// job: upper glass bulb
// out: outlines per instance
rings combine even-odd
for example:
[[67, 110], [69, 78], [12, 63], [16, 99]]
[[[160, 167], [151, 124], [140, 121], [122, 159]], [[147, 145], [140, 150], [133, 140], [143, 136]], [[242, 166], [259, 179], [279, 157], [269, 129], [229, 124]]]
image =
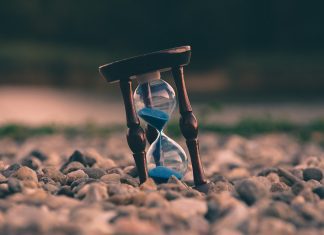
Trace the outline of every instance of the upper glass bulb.
[[135, 107], [139, 115], [143, 120], [151, 125], [161, 132], [165, 125], [168, 121], [176, 105], [176, 100], [175, 93], [172, 87], [166, 82], [160, 78], [160, 72], [154, 72], [149, 74], [141, 75], [140, 81], [139, 79], [139, 84], [134, 93], [134, 97]]

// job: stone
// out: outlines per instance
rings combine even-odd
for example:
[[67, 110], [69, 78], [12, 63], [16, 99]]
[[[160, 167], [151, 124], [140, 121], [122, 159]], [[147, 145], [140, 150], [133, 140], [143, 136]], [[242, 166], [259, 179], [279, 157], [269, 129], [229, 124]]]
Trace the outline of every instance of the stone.
[[218, 182], [213, 182], [209, 183], [209, 185], [207, 194], [209, 195], [215, 193], [217, 194], [224, 191], [233, 192], [234, 190], [234, 186], [230, 183], [226, 181], [216, 181]]
[[38, 182], [38, 178], [36, 172], [31, 169], [31, 168], [24, 166], [22, 166], [15, 172], [10, 176], [18, 179], [21, 180], [28, 180], [36, 182]]
[[168, 201], [160, 194], [156, 192], [152, 192], [146, 195], [144, 206], [145, 206], [149, 208], [167, 208], [169, 205]]
[[229, 173], [226, 174], [226, 176], [229, 180], [233, 181], [242, 179], [247, 178], [250, 176], [250, 172], [245, 168], [241, 168], [240, 166], [240, 168], [236, 168], [232, 169]]
[[95, 179], [89, 178], [81, 178], [79, 179], [78, 179], [72, 182], [70, 186], [74, 193], [75, 192], [76, 193], [82, 186], [83, 188], [83, 185], [96, 182], [98, 182], [100, 181]]
[[93, 183], [84, 185], [79, 191], [76, 196], [78, 198], [84, 198], [84, 201], [88, 203], [93, 203], [102, 201], [108, 198], [107, 187], [104, 183], [98, 183], [100, 182], [96, 183]]
[[69, 162], [71, 162], [76, 161], [81, 163], [86, 167], [91, 167], [96, 163], [96, 159], [92, 158], [94, 157], [88, 156], [87, 156], [81, 153], [80, 151], [76, 150], [76, 152], [75, 150], [71, 156], [70, 155]]
[[270, 183], [278, 183], [280, 182], [280, 178], [277, 173], [269, 173], [266, 177]]
[[122, 169], [118, 167], [114, 167], [112, 168], [108, 168], [110, 169], [104, 168], [105, 169], [106, 169], [107, 174], [118, 174], [122, 176], [124, 173]]
[[264, 185], [263, 185], [259, 182], [248, 179], [249, 180], [244, 180], [236, 185], [236, 190], [241, 199], [249, 205], [252, 205], [257, 201], [266, 196], [267, 196], [267, 190]]
[[41, 151], [37, 150], [32, 150], [34, 151], [31, 151], [28, 157], [34, 157], [41, 161], [42, 162], [47, 160], [48, 158], [48, 156]]
[[34, 157], [30, 157], [23, 159], [21, 163], [22, 166], [26, 166], [34, 170], [36, 170], [40, 168], [42, 164], [42, 163], [38, 158]]
[[105, 175], [106, 172], [103, 170], [99, 168], [84, 168], [83, 171], [91, 178], [95, 179], [99, 179], [104, 175]]
[[63, 174], [67, 174], [74, 171], [82, 169], [84, 169], [84, 165], [81, 163], [77, 161], [73, 161], [68, 163], [67, 164], [62, 166], [61, 171]]
[[304, 169], [303, 173], [303, 177], [305, 181], [311, 180], [311, 179], [319, 181], [323, 179], [323, 174], [322, 170], [318, 168], [315, 168], [311, 167], [313, 168], [308, 168]]
[[59, 195], [65, 195], [65, 196], [73, 198], [74, 196], [74, 194], [71, 188], [69, 187], [71, 186], [62, 186], [57, 192], [56, 194]]
[[174, 191], [170, 190], [166, 190], [168, 191], [165, 191], [164, 197], [169, 201], [177, 199], [182, 197], [181, 193]]
[[0, 173], [3, 173], [1, 174], [8, 178], [9, 176], [15, 172], [20, 168], [21, 168], [21, 165], [16, 163], [11, 165]]
[[80, 179], [89, 178], [87, 174], [82, 170], [79, 170], [71, 172], [66, 175], [67, 179], [67, 182], [65, 182], [69, 185], [72, 184], [73, 181]]
[[23, 188], [23, 183], [19, 180], [15, 178], [10, 177], [8, 180], [8, 184], [9, 192], [12, 193], [17, 193], [22, 192]]
[[120, 178], [121, 180], [121, 176], [119, 174], [113, 173], [112, 174], [108, 174], [104, 175], [100, 178], [100, 180], [107, 184], [119, 184], [121, 183]]
[[223, 192], [217, 195], [213, 195], [209, 198], [208, 203], [208, 210], [207, 214], [205, 214], [206, 218], [212, 223], [211, 229], [214, 235], [218, 233], [216, 232], [224, 228], [233, 229], [239, 228], [246, 219], [249, 218], [249, 210], [245, 203], [238, 200], [231, 196], [230, 192]]
[[312, 179], [307, 181], [306, 180], [305, 186], [312, 189], [322, 186], [322, 185], [319, 181]]
[[119, 195], [126, 194], [131, 194], [139, 192], [139, 189], [127, 184], [109, 184], [108, 186], [108, 190], [109, 196]]
[[146, 194], [147, 193], [143, 192], [136, 191], [136, 192], [121, 194], [116, 194], [112, 196], [109, 196], [109, 202], [110, 202], [116, 205], [128, 205], [132, 204], [138, 206], [143, 206], [145, 201]]
[[123, 169], [124, 173], [129, 175], [134, 178], [138, 177], [138, 172], [136, 166], [128, 166]]
[[139, 188], [143, 191], [153, 191], [157, 190], [157, 187], [153, 179], [152, 178], [148, 178], [145, 182], [141, 184]]
[[280, 182], [276, 182], [272, 184], [270, 190], [270, 192], [279, 192], [288, 191], [289, 189], [289, 187], [284, 183]]
[[313, 192], [318, 195], [320, 199], [324, 199], [324, 186], [320, 186], [320, 187], [315, 188], [314, 187]]
[[192, 198], [181, 198], [174, 200], [170, 201], [170, 208], [172, 212], [182, 217], [183, 218], [188, 218], [195, 215], [204, 215], [207, 211], [207, 205], [205, 201]]
[[175, 184], [179, 186], [179, 188], [181, 188], [183, 190], [188, 190], [189, 188], [187, 185], [176, 177], [172, 175], [168, 180], [168, 183], [171, 184]]
[[264, 218], [258, 222], [258, 226], [253, 229], [249, 230], [251, 234], [257, 234], [270, 235], [274, 234], [279, 235], [294, 235], [296, 234], [296, 230], [295, 226], [291, 224], [281, 220], [274, 218]]
[[279, 201], [274, 201], [269, 203], [262, 213], [267, 216], [268, 216], [280, 219], [292, 223], [301, 225], [303, 222], [302, 223], [302, 219], [287, 203]]
[[159, 235], [163, 234], [160, 230], [159, 226], [150, 222], [142, 220], [140, 220], [135, 217], [123, 217], [125, 218], [118, 219], [115, 224], [115, 230], [118, 231], [118, 234], [132, 234], [136, 235], [149, 234]]
[[10, 192], [9, 187], [7, 183], [3, 183], [5, 184], [0, 184], [0, 198], [4, 198], [8, 195], [9, 195]]
[[128, 184], [133, 186], [134, 187], [138, 187], [139, 185], [139, 180], [130, 176], [131, 175], [125, 174], [121, 176], [120, 181], [122, 183]]
[[6, 183], [7, 181], [7, 179], [4, 175], [0, 174], [0, 185], [2, 183]]
[[294, 184], [293, 184], [291, 188], [291, 191], [296, 195], [297, 195], [305, 189], [305, 184], [302, 182], [298, 182]]
[[44, 184], [42, 187], [44, 190], [52, 194], [56, 194], [56, 193], [59, 189], [59, 187], [58, 186], [54, 184], [48, 183], [49, 184]]
[[62, 185], [66, 183], [66, 179], [67, 177], [61, 172], [53, 167], [45, 167], [47, 168], [43, 168], [42, 171], [44, 175], [45, 176], [49, 178], [55, 182], [57, 182], [61, 184]]
[[286, 203], [290, 203], [294, 198], [295, 196], [292, 192], [288, 191], [283, 191], [285, 192], [281, 192], [273, 193], [272, 198], [273, 200], [277, 201], [281, 201]]

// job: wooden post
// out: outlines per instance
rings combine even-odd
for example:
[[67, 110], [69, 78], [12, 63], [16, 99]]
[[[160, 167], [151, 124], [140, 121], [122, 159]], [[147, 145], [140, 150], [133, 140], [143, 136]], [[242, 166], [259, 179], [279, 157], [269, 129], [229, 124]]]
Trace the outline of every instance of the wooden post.
[[120, 87], [123, 97], [126, 115], [128, 131], [127, 136], [127, 141], [129, 146], [133, 153], [133, 155], [138, 172], [139, 178], [141, 183], [145, 182], [148, 177], [146, 159], [146, 154], [145, 150], [146, 142], [145, 133], [143, 129], [141, 128], [139, 120], [135, 110], [133, 98], [133, 93], [130, 79], [121, 79], [120, 82]]
[[194, 181], [196, 187], [206, 184], [204, 173], [199, 154], [199, 145], [197, 135], [198, 137], [198, 124], [197, 120], [192, 111], [192, 108], [190, 103], [185, 85], [183, 70], [183, 67], [172, 67], [172, 72], [176, 87], [178, 95], [179, 109], [181, 115], [180, 120], [180, 128], [182, 133], [186, 140], [186, 142], [190, 156], [192, 165]]

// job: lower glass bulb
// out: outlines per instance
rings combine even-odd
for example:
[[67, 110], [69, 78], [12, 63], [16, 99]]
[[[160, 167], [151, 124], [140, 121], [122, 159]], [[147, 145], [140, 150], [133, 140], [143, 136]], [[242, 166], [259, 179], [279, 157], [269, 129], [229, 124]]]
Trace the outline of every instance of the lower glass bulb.
[[178, 178], [178, 179], [182, 179], [187, 169], [188, 163], [188, 159], [183, 149], [177, 143], [167, 136], [162, 132], [156, 140], [152, 144], [149, 149], [147, 153], [147, 157], [148, 171], [149, 176], [154, 179], [154, 181], [158, 183], [162, 183], [166, 182], [172, 175]]

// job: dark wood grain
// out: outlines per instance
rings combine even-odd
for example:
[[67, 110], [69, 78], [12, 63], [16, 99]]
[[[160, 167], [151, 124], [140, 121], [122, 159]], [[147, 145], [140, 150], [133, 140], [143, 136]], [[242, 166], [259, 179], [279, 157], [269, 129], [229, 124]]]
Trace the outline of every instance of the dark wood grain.
[[145, 150], [146, 142], [145, 133], [143, 129], [141, 128], [139, 120], [137, 114], [135, 110], [133, 99], [133, 93], [130, 79], [124, 79], [120, 81], [120, 87], [123, 97], [126, 115], [128, 131], [127, 136], [127, 141], [129, 146], [133, 153], [133, 155], [138, 172], [139, 178], [141, 183], [145, 182], [148, 177], [146, 159], [146, 154]]
[[199, 151], [199, 145], [197, 135], [198, 137], [198, 124], [197, 120], [192, 111], [192, 108], [187, 93], [185, 84], [183, 71], [183, 67], [176, 67], [172, 68], [172, 72], [176, 87], [177, 91], [179, 106], [180, 116], [181, 114], [180, 121], [180, 128], [182, 133], [186, 140], [186, 142], [190, 156], [192, 165], [194, 181], [196, 187], [206, 184], [203, 168], [201, 162]]
[[100, 74], [109, 82], [114, 82], [125, 79], [128, 80], [131, 76], [147, 73], [152, 71], [161, 70], [166, 70], [176, 66], [182, 66], [187, 65], [190, 61], [191, 54], [191, 50], [190, 46], [182, 46], [179, 47], [163, 50], [129, 58], [104, 65], [100, 66], [99, 69]]

